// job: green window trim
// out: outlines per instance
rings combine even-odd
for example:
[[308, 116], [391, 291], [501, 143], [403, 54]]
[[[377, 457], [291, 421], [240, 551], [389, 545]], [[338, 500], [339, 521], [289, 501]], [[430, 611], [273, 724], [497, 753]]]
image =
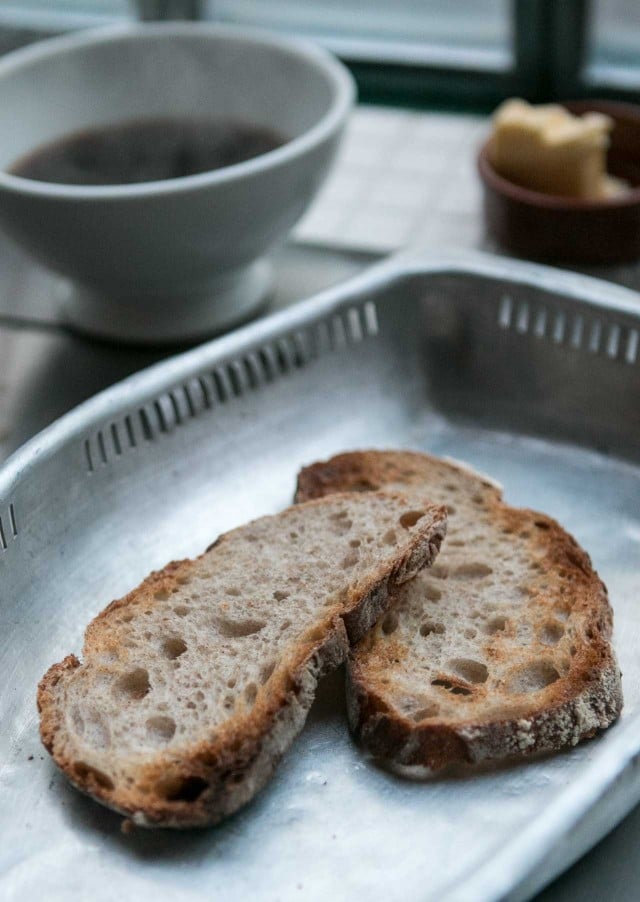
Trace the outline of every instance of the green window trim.
[[[394, 50], [376, 55], [375, 42], [344, 40], [325, 43], [343, 59], [353, 72], [363, 101], [421, 108], [441, 108], [489, 111], [508, 96], [523, 96], [535, 103], [592, 96], [640, 102], [640, 71], [632, 73], [613, 66], [588, 65], [589, 32], [595, 0], [509, 0], [512, 45], [510, 53], [491, 52], [475, 54], [462, 50], [440, 48], [434, 53], [426, 46], [408, 63], [398, 62], [399, 52]], [[13, 22], [0, 10], [0, 52], [67, 29], [91, 23], [91, 17], [59, 16], [55, 23], [50, 15], [40, 28], [34, 15], [28, 24], [23, 19]], [[178, 18], [195, 20], [205, 17], [205, 0], [131, 0], [131, 12], [146, 20]], [[100, 15], [94, 24], [106, 21]]]

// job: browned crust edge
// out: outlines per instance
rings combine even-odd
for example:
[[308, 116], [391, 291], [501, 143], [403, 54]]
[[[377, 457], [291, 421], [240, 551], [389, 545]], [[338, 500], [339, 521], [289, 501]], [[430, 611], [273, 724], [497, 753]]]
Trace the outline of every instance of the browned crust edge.
[[[247, 803], [267, 782], [285, 752], [303, 727], [320, 678], [344, 662], [350, 644], [363, 636], [386, 608], [397, 587], [433, 561], [446, 531], [446, 510], [433, 505], [422, 525], [411, 535], [411, 542], [390, 568], [379, 567], [367, 582], [358, 586], [345, 601], [343, 611], [327, 624], [325, 634], [302, 641], [297, 660], [277, 674], [269, 694], [258, 702], [248, 718], [234, 719], [216, 731], [215, 736], [190, 750], [190, 754], [159, 755], [145, 767], [145, 777], [150, 781], [162, 779], [179, 786], [189, 785], [187, 781], [203, 781], [207, 786], [194, 800], [164, 799], [143, 794], [139, 790], [114, 787], [104, 775], [90, 767], [78, 773], [77, 762], [67, 756], [56, 741], [64, 727], [64, 681], [81, 663], [73, 654], [51, 667], [39, 683], [37, 698], [42, 742], [56, 764], [75, 787], [104, 805], [126, 815], [138, 826], [184, 828], [215, 824]], [[162, 571], [153, 573], [136, 589], [123, 598], [112, 602], [88, 626], [85, 635], [85, 650], [96, 641], [101, 622], [110, 612], [135, 600], [141, 591], [174, 586], [177, 577], [193, 563], [187, 560], [168, 564]], [[323, 504], [322, 499], [307, 504]]]
[[622, 695], [618, 666], [613, 658], [604, 663], [600, 671], [571, 697], [529, 712], [516, 719], [492, 720], [451, 725], [446, 723], [416, 724], [399, 715], [369, 686], [359, 673], [356, 654], [350, 657], [347, 669], [347, 708], [349, 724], [354, 736], [376, 757], [407, 769], [407, 775], [424, 776], [452, 765], [464, 765], [520, 758], [570, 747], [606, 728], [617, 719], [622, 708]]
[[[604, 585], [593, 568], [589, 556], [555, 520], [533, 511], [511, 508], [502, 502], [501, 492], [489, 482], [483, 482], [492, 493], [489, 503], [506, 522], [535, 523], [542, 528], [541, 539], [550, 565], [575, 569], [585, 588], [580, 608], [590, 614], [593, 630], [590, 646], [582, 649], [576, 663], [580, 675], [574, 679], [562, 678], [545, 690], [545, 701], [542, 706], [531, 703], [511, 718], [468, 721], [452, 725], [445, 722], [414, 723], [386, 702], [367, 679], [356, 647], [350, 651], [347, 669], [347, 706], [349, 725], [356, 738], [374, 755], [410, 776], [426, 776], [445, 767], [519, 758], [570, 747], [608, 727], [619, 717], [623, 704], [620, 673], [610, 641], [613, 616]], [[389, 477], [389, 459], [421, 465], [429, 461], [450, 467], [454, 477], [459, 471], [455, 464], [417, 452], [360, 451], [343, 454], [303, 469], [298, 476], [296, 501], [329, 495], [333, 488], [355, 487], [363, 491], [379, 489]], [[372, 637], [366, 637], [360, 646], [365, 647]]]

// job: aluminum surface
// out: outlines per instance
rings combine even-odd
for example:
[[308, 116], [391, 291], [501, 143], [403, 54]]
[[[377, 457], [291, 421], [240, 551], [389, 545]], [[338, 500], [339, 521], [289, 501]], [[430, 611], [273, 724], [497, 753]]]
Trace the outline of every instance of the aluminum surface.
[[[453, 257], [434, 260], [397, 259], [310, 301], [139, 374], [74, 410], [23, 448], [0, 469], [0, 664], [4, 678], [0, 694], [0, 898], [131, 898], [293, 900], [380, 898], [394, 900], [526, 898], [601, 836], [640, 798], [637, 764], [640, 747], [640, 661], [637, 655], [640, 626], [635, 600], [640, 546], [640, 303], [635, 294], [582, 277], [484, 256]], [[340, 450], [365, 446], [409, 446], [460, 458], [500, 479], [510, 502], [538, 507], [561, 520], [588, 550], [609, 587], [616, 618], [615, 642], [622, 669], [626, 704], [622, 720], [602, 737], [562, 755], [500, 770], [420, 784], [393, 777], [376, 767], [352, 744], [345, 724], [340, 673], [324, 682], [305, 729], [264, 792], [248, 807], [217, 829], [183, 834], [119, 832], [119, 818], [69, 788], [38, 744], [35, 685], [48, 665], [79, 646], [88, 619], [167, 560], [197, 553], [222, 530], [288, 503], [299, 466]]]

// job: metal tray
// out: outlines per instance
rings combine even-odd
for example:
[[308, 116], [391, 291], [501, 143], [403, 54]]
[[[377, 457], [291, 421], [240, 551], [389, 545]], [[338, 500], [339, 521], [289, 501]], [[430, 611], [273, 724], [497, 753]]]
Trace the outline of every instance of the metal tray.
[[[495, 258], [453, 255], [436, 259], [398, 258], [303, 304], [136, 375], [67, 415], [15, 454], [0, 471], [0, 628], [1, 634], [0, 895], [4, 899], [130, 898], [294, 900], [482, 900], [527, 898], [609, 830], [640, 798], [637, 764], [640, 745], [637, 574], [640, 553], [640, 303], [635, 294], [596, 280]], [[187, 833], [119, 832], [119, 818], [69, 788], [38, 744], [35, 685], [48, 665], [79, 646], [87, 619], [167, 560], [197, 553], [221, 530], [289, 503], [299, 466], [345, 448], [404, 445], [462, 459], [500, 479], [511, 502], [541, 508], [559, 519], [586, 545], [609, 588], [616, 614], [616, 646], [624, 675], [625, 711], [621, 721], [603, 736], [564, 754], [511, 767], [427, 783], [410, 783], [380, 770], [355, 747], [344, 724], [342, 675], [325, 680], [304, 731], [268, 786], [251, 805], [217, 829]]]

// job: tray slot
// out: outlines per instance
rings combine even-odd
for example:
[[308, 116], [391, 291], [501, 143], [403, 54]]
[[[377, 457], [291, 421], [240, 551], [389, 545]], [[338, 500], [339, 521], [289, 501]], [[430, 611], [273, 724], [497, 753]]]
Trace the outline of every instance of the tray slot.
[[212, 377], [209, 373], [198, 376], [197, 381], [202, 391], [205, 410], [211, 410], [215, 404], [216, 392], [214, 382]]
[[379, 333], [379, 325], [376, 305], [371, 301], [367, 301], [364, 305], [362, 309], [365, 333], [368, 337], [376, 337]]
[[274, 349], [271, 345], [265, 345], [257, 350], [256, 355], [260, 363], [265, 376], [266, 383], [268, 383], [276, 379], [279, 374], [277, 358]]
[[602, 324], [599, 319], [595, 319], [591, 323], [587, 345], [589, 352], [596, 354], [600, 353], [602, 333]]
[[190, 417], [195, 418], [211, 406], [201, 379], [193, 378], [183, 386], [186, 404]]
[[339, 315], [336, 315], [331, 318], [330, 325], [331, 347], [332, 350], [338, 352], [344, 350], [348, 345], [347, 332], [344, 321], [343, 316]]
[[106, 445], [103, 433], [100, 430], [97, 434], [97, 446], [99, 457], [100, 462], [104, 465], [106, 465], [108, 461], [107, 454]]
[[500, 301], [498, 309], [498, 324], [501, 329], [509, 329], [512, 323], [513, 301], [509, 295], [503, 295]]
[[569, 343], [573, 349], [579, 349], [583, 346], [585, 327], [584, 317], [580, 314], [576, 314], [573, 319], [571, 329]]
[[289, 336], [285, 336], [276, 340], [276, 358], [278, 362], [281, 375], [286, 375], [299, 365], [299, 363], [295, 348]]
[[521, 301], [518, 308], [515, 326], [517, 332], [524, 334], [528, 333], [529, 329], [530, 315], [530, 304], [526, 301]]
[[229, 381], [232, 387], [234, 397], [240, 397], [246, 393], [251, 388], [250, 377], [249, 373], [244, 364], [244, 360], [232, 360], [228, 366]]
[[168, 397], [171, 404], [172, 414], [171, 428], [175, 428], [194, 416], [193, 407], [193, 403], [188, 394], [188, 390], [186, 385], [182, 385], [173, 389], [168, 392]]
[[86, 439], [84, 442], [84, 452], [87, 469], [89, 473], [93, 473], [95, 468], [94, 467], [90, 440]]
[[113, 422], [110, 424], [111, 442], [115, 453], [118, 457], [122, 455], [122, 446], [119, 433], [119, 428], [117, 422]]
[[614, 359], [618, 357], [620, 346], [621, 328], [616, 324], [612, 324], [609, 328], [606, 344], [606, 353], [609, 358]]
[[123, 456], [127, 453], [170, 433], [187, 422], [214, 408], [259, 389], [306, 366], [312, 361], [325, 354], [344, 350], [379, 334], [377, 308], [372, 300], [330, 315], [303, 328], [276, 338], [214, 368], [168, 390], [137, 410], [123, 415], [121, 419], [112, 421], [84, 440], [83, 449], [86, 470], [89, 474]]
[[138, 412], [143, 435], [145, 441], [149, 442], [153, 441], [155, 437], [148, 411], [144, 408], [141, 408]]
[[295, 351], [296, 366], [301, 367], [306, 365], [315, 357], [314, 350], [311, 343], [309, 333], [305, 331], [298, 331], [293, 334], [292, 339]]
[[8, 551], [10, 539], [15, 540], [18, 535], [17, 523], [15, 509], [13, 503], [8, 504], [8, 510], [4, 517], [0, 515], [0, 552]]
[[243, 361], [247, 377], [248, 384], [250, 389], [257, 389], [263, 386], [267, 381], [266, 374], [262, 362], [254, 352], [250, 352], [245, 357]]
[[536, 312], [533, 327], [533, 334], [538, 338], [544, 338], [546, 334], [548, 315], [546, 308], [540, 307]]
[[363, 328], [360, 317], [360, 311], [356, 308], [352, 308], [347, 311], [346, 322], [348, 336], [353, 343], [360, 343], [364, 338]]
[[131, 414], [126, 414], [123, 420], [128, 443], [129, 447], [133, 449], [138, 446], [138, 441], [132, 419]]
[[552, 330], [552, 339], [555, 344], [561, 344], [564, 342], [566, 329], [566, 314], [562, 311], [560, 311], [555, 314]]
[[525, 299], [516, 302], [510, 295], [503, 294], [497, 305], [497, 324], [500, 329], [514, 332], [520, 335], [531, 335], [538, 339], [545, 339], [556, 345], [566, 345], [575, 350], [582, 350], [628, 364], [634, 364], [638, 360], [640, 345], [640, 331], [636, 328], [610, 321], [605, 321], [600, 317], [589, 317], [583, 313], [560, 309], [550, 310], [542, 304], [536, 305]]
[[212, 373], [213, 382], [215, 387], [215, 392], [216, 400], [221, 404], [226, 403], [233, 395], [233, 389], [226, 367], [217, 367]]

